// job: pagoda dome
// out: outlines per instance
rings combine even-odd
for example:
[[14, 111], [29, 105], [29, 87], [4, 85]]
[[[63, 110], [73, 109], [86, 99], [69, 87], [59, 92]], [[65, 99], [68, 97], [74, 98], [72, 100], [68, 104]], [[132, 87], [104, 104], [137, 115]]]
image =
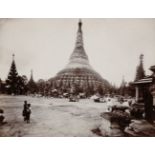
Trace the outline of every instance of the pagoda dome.
[[95, 71], [89, 63], [88, 55], [86, 53], [84, 48], [83, 39], [82, 24], [81, 19], [78, 24], [78, 28], [76, 41], [74, 50], [69, 59], [69, 62], [64, 69], [58, 72], [57, 74], [52, 80], [54, 84], [54, 86], [62, 90], [64, 89], [66, 90], [64, 91], [69, 90], [75, 86], [76, 85], [83, 90], [83, 92], [87, 91], [87, 89], [92, 89], [95, 91], [100, 86], [106, 91], [109, 87], [110, 85], [108, 81], [102, 78], [100, 74]]

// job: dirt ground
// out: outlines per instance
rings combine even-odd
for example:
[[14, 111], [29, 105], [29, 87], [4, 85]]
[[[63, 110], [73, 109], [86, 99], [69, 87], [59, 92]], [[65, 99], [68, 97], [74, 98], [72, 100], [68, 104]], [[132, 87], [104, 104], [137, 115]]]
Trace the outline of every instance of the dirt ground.
[[[102, 129], [102, 135], [105, 136], [107, 135], [110, 129], [110, 123], [99, 115], [108, 109], [106, 103], [95, 103], [89, 99], [82, 99], [78, 102], [68, 102], [68, 99], [41, 98], [24, 96], [0, 96], [0, 108], [4, 109], [5, 118], [8, 123], [0, 127], [0, 136], [10, 136], [19, 137], [17, 136], [26, 137], [71, 137], [75, 136], [79, 137], [100, 136], [91, 131], [98, 128]], [[31, 120], [30, 124], [24, 123], [22, 113], [23, 108], [24, 100], [27, 100], [29, 104], [31, 102], [32, 110]]]

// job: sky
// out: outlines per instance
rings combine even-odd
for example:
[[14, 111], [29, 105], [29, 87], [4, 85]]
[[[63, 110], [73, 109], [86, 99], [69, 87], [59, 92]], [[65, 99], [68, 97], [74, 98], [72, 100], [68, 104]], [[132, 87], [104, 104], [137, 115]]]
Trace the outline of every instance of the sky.
[[[15, 54], [15, 58], [17, 70], [20, 75], [26, 75], [29, 79], [30, 75], [30, 71], [33, 70], [34, 78], [35, 80], [42, 79], [46, 80], [54, 76], [68, 64], [70, 56], [74, 49], [78, 24], [78, 19], [38, 19], [24, 19], [0, 19], [0, 77], [3, 81], [6, 79], [10, 68], [13, 53]], [[135, 80], [136, 68], [139, 63], [139, 58], [140, 54], [144, 54], [144, 68], [147, 75], [151, 74], [149, 67], [155, 64], [155, 19], [110, 19], [106, 18], [100, 19], [82, 19], [83, 24], [82, 29], [83, 29], [84, 47], [89, 59], [91, 66], [105, 79], [111, 83], [120, 86], [123, 76], [127, 82]]]

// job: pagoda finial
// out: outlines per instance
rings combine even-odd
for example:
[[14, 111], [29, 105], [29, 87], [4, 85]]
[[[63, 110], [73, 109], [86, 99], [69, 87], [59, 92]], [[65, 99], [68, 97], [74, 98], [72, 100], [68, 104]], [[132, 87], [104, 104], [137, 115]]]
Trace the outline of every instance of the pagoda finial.
[[31, 68], [31, 75], [30, 79], [33, 80], [33, 70]]
[[143, 62], [144, 55], [142, 53], [140, 56], [140, 62]]
[[123, 74], [122, 79], [122, 84], [120, 84], [124, 86], [126, 82], [125, 81], [125, 76]]
[[82, 32], [82, 20], [80, 18], [78, 23], [79, 27], [78, 31], [81, 32]]
[[33, 70], [31, 68], [31, 75], [33, 75]]
[[15, 54], [13, 52], [12, 56], [12, 60], [14, 60]]
[[135, 81], [137, 81], [145, 77], [145, 72], [143, 66], [143, 59], [144, 55], [142, 54], [140, 54], [139, 58], [140, 60], [139, 65], [137, 67], [136, 74]]

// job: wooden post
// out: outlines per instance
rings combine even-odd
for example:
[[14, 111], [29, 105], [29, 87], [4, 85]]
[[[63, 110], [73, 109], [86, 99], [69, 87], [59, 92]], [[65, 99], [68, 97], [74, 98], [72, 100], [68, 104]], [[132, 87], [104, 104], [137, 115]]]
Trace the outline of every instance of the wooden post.
[[152, 123], [153, 121], [153, 97], [151, 92], [150, 91], [148, 86], [145, 86], [143, 89], [143, 96], [145, 107], [145, 118], [148, 122]]
[[135, 95], [136, 102], [138, 102], [139, 96], [139, 90], [138, 86], [136, 86], [136, 90]]
[[155, 107], [155, 91], [154, 89], [151, 93], [153, 97], [153, 104]]

